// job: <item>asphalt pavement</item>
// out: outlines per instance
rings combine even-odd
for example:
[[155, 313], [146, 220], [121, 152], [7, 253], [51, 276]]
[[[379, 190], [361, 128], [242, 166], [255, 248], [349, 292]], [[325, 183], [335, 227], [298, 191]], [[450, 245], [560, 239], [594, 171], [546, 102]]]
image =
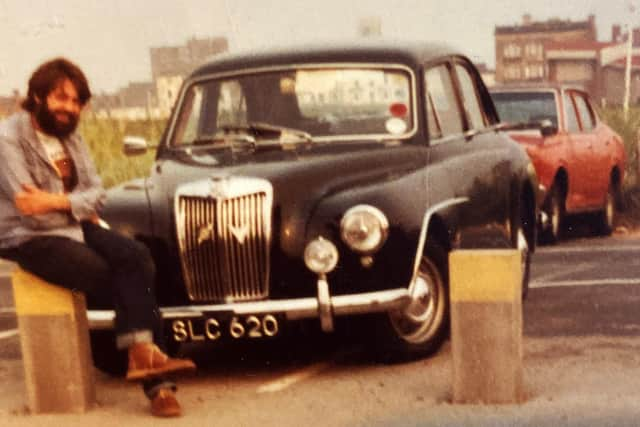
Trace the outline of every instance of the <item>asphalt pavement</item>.
[[[533, 257], [530, 295], [524, 305], [524, 360], [526, 401], [512, 405], [457, 405], [451, 403], [451, 353], [449, 344], [431, 358], [402, 365], [374, 365], [358, 354], [358, 348], [331, 350], [321, 338], [292, 343], [289, 349], [250, 349], [242, 356], [225, 357], [205, 352], [199, 360], [202, 366], [197, 375], [180, 383], [185, 416], [166, 423], [171, 425], [296, 426], [301, 425], [352, 426], [640, 426], [640, 390], [637, 379], [640, 374], [640, 236], [625, 234], [606, 238], [579, 235], [558, 245], [542, 247]], [[1, 424], [10, 426], [71, 425], [156, 425], [159, 421], [149, 417], [138, 391], [118, 379], [97, 373], [98, 406], [87, 414], [34, 416], [25, 408], [24, 381], [14, 314], [11, 308], [11, 295], [6, 276], [11, 267], [0, 263], [0, 414]]]

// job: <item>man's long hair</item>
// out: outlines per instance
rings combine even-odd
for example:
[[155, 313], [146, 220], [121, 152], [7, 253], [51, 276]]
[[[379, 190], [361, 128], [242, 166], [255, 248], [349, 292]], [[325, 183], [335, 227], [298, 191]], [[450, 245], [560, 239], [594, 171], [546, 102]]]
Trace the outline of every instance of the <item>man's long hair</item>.
[[34, 71], [29, 80], [27, 97], [22, 103], [22, 108], [31, 113], [35, 113], [38, 103], [36, 98], [41, 102], [46, 102], [46, 98], [55, 87], [64, 79], [69, 79], [74, 86], [78, 94], [78, 98], [81, 106], [85, 105], [91, 97], [91, 94], [87, 80], [81, 69], [76, 65], [70, 61], [64, 58], [56, 58], [42, 64]]

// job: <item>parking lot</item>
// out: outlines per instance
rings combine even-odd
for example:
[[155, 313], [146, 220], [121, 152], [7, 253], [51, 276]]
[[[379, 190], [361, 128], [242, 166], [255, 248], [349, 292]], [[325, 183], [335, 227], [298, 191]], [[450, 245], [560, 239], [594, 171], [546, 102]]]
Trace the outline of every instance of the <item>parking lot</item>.
[[[637, 314], [640, 298], [640, 237], [615, 236], [610, 238], [577, 238], [557, 246], [541, 248], [534, 258], [531, 293], [524, 306], [524, 356], [526, 401], [521, 405], [487, 406], [451, 404], [451, 351], [449, 343], [436, 355], [424, 360], [398, 365], [381, 365], [371, 362], [362, 348], [349, 339], [341, 336], [311, 335], [260, 346], [230, 350], [193, 347], [185, 350], [199, 362], [200, 369], [196, 375], [180, 381], [180, 395], [186, 415], [171, 425], [234, 425], [249, 426], [316, 425], [346, 426], [469, 425], [477, 426], [516, 425], [580, 426], [595, 425], [637, 425], [640, 393], [635, 380], [640, 374], [640, 318]], [[19, 343], [6, 274], [8, 267], [3, 265], [4, 278], [1, 286], [0, 337], [0, 409], [5, 425], [123, 425], [155, 425], [158, 421], [148, 416], [146, 403], [137, 387], [97, 372], [98, 406], [87, 414], [32, 416], [26, 411]]]

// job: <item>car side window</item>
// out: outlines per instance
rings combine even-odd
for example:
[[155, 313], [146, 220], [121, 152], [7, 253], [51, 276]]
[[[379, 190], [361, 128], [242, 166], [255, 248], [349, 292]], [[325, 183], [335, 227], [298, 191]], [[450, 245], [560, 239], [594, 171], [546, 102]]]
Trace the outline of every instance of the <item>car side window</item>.
[[579, 132], [579, 127], [575, 109], [571, 94], [568, 92], [564, 92], [564, 103], [565, 119], [566, 123], [567, 131], [571, 133]]
[[577, 109], [582, 129], [585, 132], [591, 131], [595, 126], [595, 121], [593, 113], [586, 99], [583, 95], [579, 94], [575, 94], [574, 97], [575, 104]]
[[426, 70], [425, 75], [426, 94], [425, 98], [428, 121], [429, 135], [431, 139], [436, 139], [457, 134], [462, 133], [462, 122], [454, 92], [452, 79], [449, 69], [446, 65], [439, 65]]
[[460, 85], [462, 102], [469, 122], [469, 129], [480, 129], [485, 127], [486, 123], [483, 112], [477, 93], [476, 86], [468, 69], [464, 66], [460, 64], [455, 64], [456, 71]]

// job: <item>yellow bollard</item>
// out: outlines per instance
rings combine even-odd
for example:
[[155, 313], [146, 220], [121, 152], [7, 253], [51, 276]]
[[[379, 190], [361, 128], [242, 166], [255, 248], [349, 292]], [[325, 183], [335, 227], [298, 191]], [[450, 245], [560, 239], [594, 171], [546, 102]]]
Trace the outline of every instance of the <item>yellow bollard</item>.
[[451, 334], [453, 362], [453, 403], [487, 403], [492, 404], [521, 402], [523, 398], [522, 334], [521, 257], [520, 252], [515, 250], [459, 250], [451, 253], [449, 258], [450, 272]]
[[20, 338], [28, 402], [30, 410], [35, 413], [85, 412], [95, 403], [95, 389], [87, 320], [85, 299], [83, 295], [48, 283], [40, 278], [17, 267], [12, 274], [13, 291]]

